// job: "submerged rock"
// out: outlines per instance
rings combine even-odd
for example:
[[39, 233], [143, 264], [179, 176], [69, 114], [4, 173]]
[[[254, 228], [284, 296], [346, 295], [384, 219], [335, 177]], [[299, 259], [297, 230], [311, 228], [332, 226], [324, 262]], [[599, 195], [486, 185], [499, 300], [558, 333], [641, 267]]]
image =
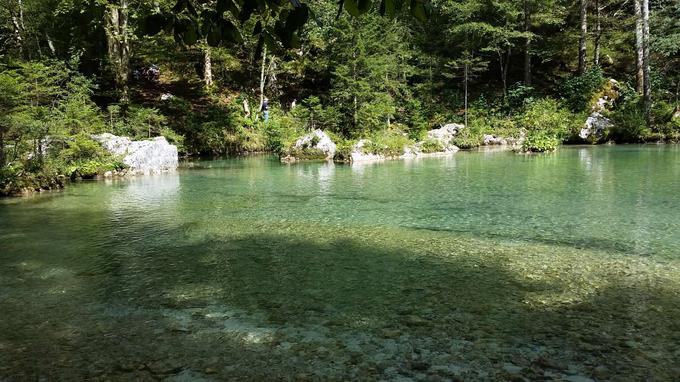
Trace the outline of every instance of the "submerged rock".
[[108, 133], [97, 135], [93, 135], [92, 138], [102, 144], [105, 149], [115, 155], [123, 156], [123, 163], [129, 166], [129, 172], [143, 174], [147, 174], [158, 173], [175, 170], [178, 165], [178, 154], [177, 147], [168, 143], [164, 137], [156, 137], [150, 140], [137, 141], [133, 141], [128, 137], [121, 137]]

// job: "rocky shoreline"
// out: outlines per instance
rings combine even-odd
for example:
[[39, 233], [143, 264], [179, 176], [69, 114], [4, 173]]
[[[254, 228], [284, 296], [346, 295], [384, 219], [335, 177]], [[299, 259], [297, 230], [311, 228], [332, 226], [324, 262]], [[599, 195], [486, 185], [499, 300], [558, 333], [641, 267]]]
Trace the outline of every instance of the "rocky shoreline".
[[[327, 133], [321, 130], [315, 130], [301, 137], [293, 144], [292, 149], [280, 156], [281, 162], [286, 164], [310, 160], [333, 161], [341, 163], [356, 163], [377, 162], [389, 160], [399, 160], [448, 156], [462, 150], [453, 143], [455, 138], [464, 127], [460, 124], [450, 123], [439, 128], [428, 131], [425, 139], [412, 144], [406, 144], [397, 152], [391, 151], [381, 147], [370, 139], [361, 139], [354, 143], [348, 152], [341, 152], [336, 144]], [[522, 145], [523, 137], [517, 138], [496, 136], [486, 134], [481, 146], [493, 146], [509, 150], [515, 150]]]

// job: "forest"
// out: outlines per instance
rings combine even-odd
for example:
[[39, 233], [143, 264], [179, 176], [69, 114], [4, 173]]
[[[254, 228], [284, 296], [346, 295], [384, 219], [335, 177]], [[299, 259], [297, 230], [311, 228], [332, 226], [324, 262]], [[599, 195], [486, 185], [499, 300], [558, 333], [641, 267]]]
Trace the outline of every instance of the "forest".
[[[614, 126], [593, 143], [677, 142], [680, 137], [680, 0], [667, 0], [447, 0], [339, 0], [215, 0], [0, 0], [0, 195], [26, 188], [57, 188], [69, 179], [90, 177], [124, 165], [90, 138], [93, 133], [108, 132], [140, 139], [163, 135], [185, 156], [216, 156], [253, 152], [285, 153], [297, 137], [313, 129], [323, 129], [336, 140], [340, 154], [361, 138], [370, 137], [376, 151], [387, 152], [422, 137], [427, 130], [452, 122], [466, 124], [454, 143], [464, 149], [479, 146], [485, 133], [506, 136], [524, 135], [537, 152], [551, 149], [561, 143], [585, 143], [577, 135], [597, 99], [616, 91], [614, 107], [607, 112]], [[261, 111], [264, 99], [269, 98], [270, 116], [265, 122]]]

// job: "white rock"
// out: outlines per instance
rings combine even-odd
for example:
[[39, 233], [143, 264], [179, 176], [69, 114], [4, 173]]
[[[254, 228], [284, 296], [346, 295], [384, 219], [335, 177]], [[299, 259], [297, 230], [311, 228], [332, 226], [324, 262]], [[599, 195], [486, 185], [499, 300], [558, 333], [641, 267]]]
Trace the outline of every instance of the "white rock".
[[318, 129], [313, 131], [313, 132], [302, 137], [297, 140], [293, 146], [297, 149], [316, 149], [321, 151], [326, 154], [326, 159], [331, 159], [334, 157], [336, 150], [336, 145], [326, 133]]
[[379, 154], [371, 153], [367, 153], [363, 151], [363, 147], [371, 141], [366, 139], [361, 139], [354, 145], [350, 154], [350, 162], [360, 162], [377, 161], [386, 160], [385, 156]]
[[434, 129], [427, 132], [427, 137], [431, 139], [435, 139], [440, 141], [446, 145], [448, 145], [453, 138], [458, 132], [465, 127], [461, 124], [451, 123], [445, 125], [438, 129]]
[[493, 135], [485, 134], [484, 135], [483, 145], [507, 145], [508, 143], [506, 139], [501, 137], [497, 137]]
[[108, 133], [97, 135], [93, 135], [92, 138], [101, 143], [105, 149], [115, 155], [119, 155], [123, 156], [123, 163], [127, 165], [132, 172], [145, 174], [158, 173], [175, 170], [178, 165], [178, 154], [177, 147], [169, 144], [164, 137], [156, 137], [150, 140], [134, 141], [127, 137], [121, 137]]
[[165, 93], [161, 95], [160, 98], [161, 101], [166, 101], [174, 98], [174, 95], [170, 93]]
[[579, 137], [585, 140], [590, 139], [597, 139], [601, 138], [605, 131], [607, 129], [613, 126], [609, 118], [606, 117], [599, 112], [595, 111], [590, 114], [585, 123], [585, 126], [580, 130]]

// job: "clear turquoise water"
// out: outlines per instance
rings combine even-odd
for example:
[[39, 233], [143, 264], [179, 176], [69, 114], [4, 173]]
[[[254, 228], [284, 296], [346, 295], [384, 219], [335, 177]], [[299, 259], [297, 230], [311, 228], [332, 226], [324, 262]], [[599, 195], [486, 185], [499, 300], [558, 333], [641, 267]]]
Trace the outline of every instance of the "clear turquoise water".
[[522, 376], [526, 378], [667, 379], [679, 376], [680, 310], [680, 148], [676, 146], [619, 146], [611, 147], [566, 147], [553, 154], [524, 156], [508, 152], [459, 153], [449, 157], [347, 166], [321, 163], [283, 165], [267, 156], [189, 163], [177, 173], [124, 180], [83, 182], [58, 192], [0, 202], [0, 379], [199, 380], [328, 379], [488, 380]]

